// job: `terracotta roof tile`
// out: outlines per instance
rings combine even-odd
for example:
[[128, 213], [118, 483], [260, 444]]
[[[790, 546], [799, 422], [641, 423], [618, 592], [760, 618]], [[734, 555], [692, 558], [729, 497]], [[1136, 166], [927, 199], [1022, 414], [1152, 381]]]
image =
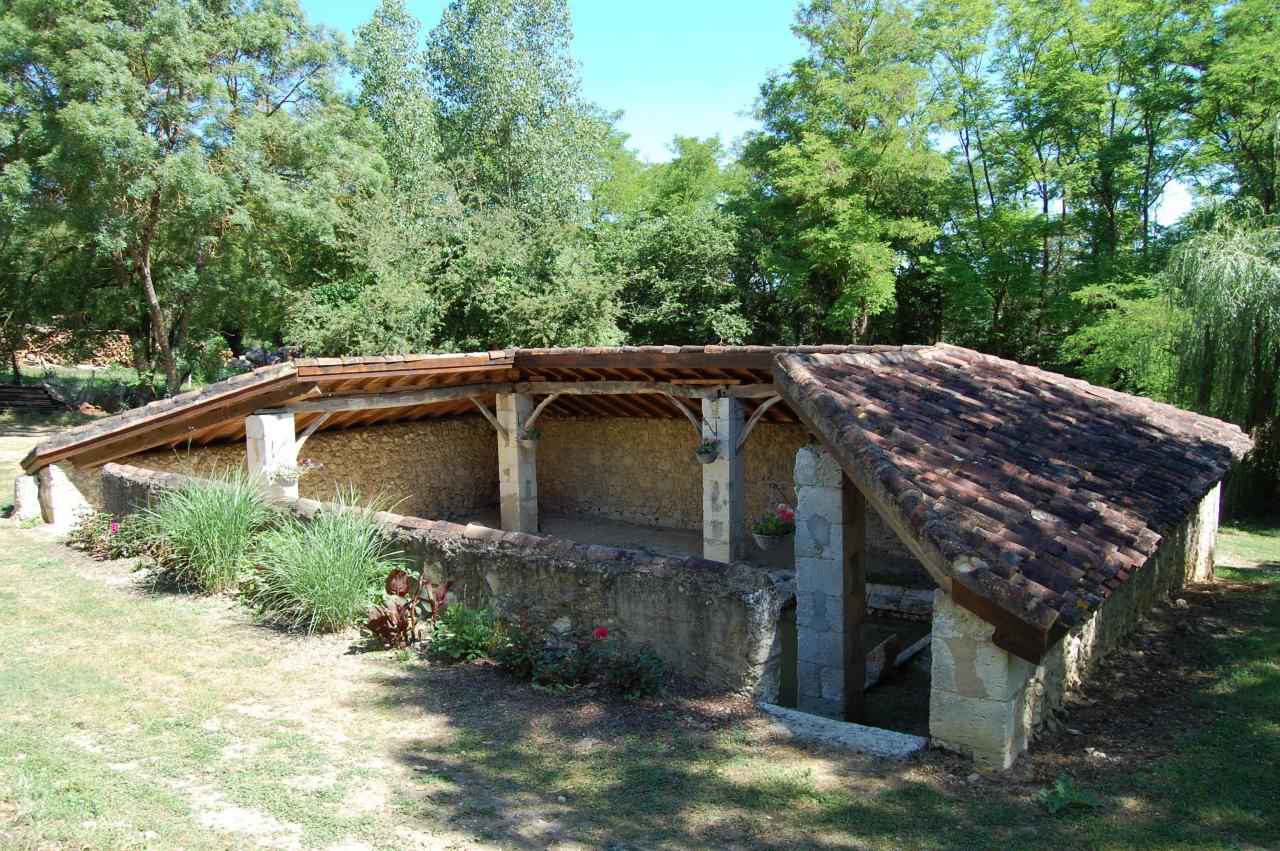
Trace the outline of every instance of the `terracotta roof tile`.
[[775, 381], [782, 393], [836, 452], [847, 473], [864, 487], [878, 488], [916, 538], [956, 567], [954, 577], [975, 593], [1045, 630], [1056, 620], [1078, 622], [1136, 570], [1253, 444], [1237, 426], [1055, 374], [950, 345], [877, 353], [783, 353], [775, 359]]

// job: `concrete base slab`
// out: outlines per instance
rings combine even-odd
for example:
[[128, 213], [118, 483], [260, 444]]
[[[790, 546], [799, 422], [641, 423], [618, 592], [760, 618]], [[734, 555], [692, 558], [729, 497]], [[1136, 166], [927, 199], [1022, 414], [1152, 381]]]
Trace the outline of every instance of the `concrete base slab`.
[[821, 717], [762, 702], [759, 707], [777, 720], [773, 726], [798, 741], [819, 744], [896, 760], [905, 759], [928, 745], [928, 740], [919, 736]]

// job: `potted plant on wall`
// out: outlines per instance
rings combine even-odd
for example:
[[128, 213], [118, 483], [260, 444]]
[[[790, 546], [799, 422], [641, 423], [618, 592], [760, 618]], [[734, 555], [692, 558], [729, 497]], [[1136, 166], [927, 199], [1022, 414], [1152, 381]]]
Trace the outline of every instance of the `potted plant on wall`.
[[519, 444], [525, 448], [536, 448], [540, 439], [541, 433], [539, 428], [535, 426], [531, 426], [522, 430], [518, 438]]
[[751, 531], [752, 537], [758, 547], [766, 551], [771, 551], [777, 548], [794, 534], [795, 528], [795, 515], [793, 510], [787, 506], [780, 504], [772, 511], [763, 515], [752, 524]]
[[322, 469], [324, 465], [308, 458], [298, 464], [278, 466], [269, 473], [269, 480], [273, 485], [281, 487], [292, 487], [298, 484], [299, 479], [304, 475], [315, 470]]
[[700, 463], [705, 465], [710, 464], [717, 460], [719, 453], [719, 441], [712, 439], [704, 439], [694, 450], [695, 459]]

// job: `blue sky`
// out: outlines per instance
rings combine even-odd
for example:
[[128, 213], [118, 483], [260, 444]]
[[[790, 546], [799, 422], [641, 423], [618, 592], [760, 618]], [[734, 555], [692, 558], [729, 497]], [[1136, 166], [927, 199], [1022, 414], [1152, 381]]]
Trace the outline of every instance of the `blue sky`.
[[[727, 144], [754, 125], [747, 113], [768, 70], [785, 68], [803, 53], [802, 43], [790, 33], [794, 7], [793, 0], [570, 0], [575, 36], [573, 51], [579, 63], [584, 95], [608, 111], [623, 110], [620, 128], [631, 135], [631, 145], [653, 162], [669, 158], [667, 144], [676, 134], [704, 137], [719, 134]], [[350, 33], [371, 16], [377, 0], [301, 0], [311, 19]], [[448, 0], [408, 0], [407, 6], [427, 31], [437, 23]]]

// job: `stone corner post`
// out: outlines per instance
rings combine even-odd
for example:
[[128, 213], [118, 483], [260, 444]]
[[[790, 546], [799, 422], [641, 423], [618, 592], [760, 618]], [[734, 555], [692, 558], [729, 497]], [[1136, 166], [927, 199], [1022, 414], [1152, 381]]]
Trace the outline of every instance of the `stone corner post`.
[[802, 446], [796, 457], [794, 481], [797, 498], [795, 548], [797, 619], [797, 708], [804, 712], [851, 721], [864, 720], [863, 691], [865, 676], [865, 499], [847, 479], [832, 455], [818, 445]]
[[739, 450], [737, 445], [743, 429], [744, 421], [742, 403], [737, 399], [726, 395], [702, 399], [702, 435], [704, 440], [716, 440], [719, 444], [719, 455], [714, 462], [702, 466], [702, 506], [703, 558], [721, 562], [732, 562], [743, 558], [746, 550], [746, 498], [744, 452]]
[[534, 405], [530, 396], [520, 393], [498, 393], [496, 403], [496, 418], [502, 430], [497, 434], [499, 473], [499, 487], [501, 526], [502, 530], [536, 534], [539, 530], [536, 445], [523, 445], [520, 440], [526, 420], [532, 412]]
[[1036, 673], [1036, 666], [996, 646], [992, 641], [994, 627], [954, 602], [948, 594], [940, 590], [935, 592], [932, 632], [932, 673], [930, 697], [930, 736], [937, 745], [1002, 769], [1010, 766], [1020, 753], [1026, 750], [1030, 734], [1026, 702], [1027, 687]]
[[1185, 580], [1192, 582], [1213, 582], [1217, 535], [1219, 524], [1222, 484], [1218, 483], [1207, 493], [1198, 506], [1195, 534], [1185, 571]]
[[246, 456], [250, 476], [261, 479], [274, 498], [296, 499], [298, 495], [297, 477], [288, 480], [290, 485], [274, 476], [275, 471], [297, 466], [297, 447], [294, 413], [286, 410], [262, 410], [246, 417]]
[[[44, 523], [51, 525], [54, 531], [61, 533], [69, 532], [81, 517], [93, 510], [89, 502], [77, 487], [61, 464], [49, 464], [39, 470], [35, 477], [39, 510]], [[30, 499], [30, 484], [15, 482], [15, 501], [20, 496]], [[15, 502], [15, 517], [19, 512], [19, 507]], [[22, 513], [30, 513], [30, 508], [23, 508]]]

